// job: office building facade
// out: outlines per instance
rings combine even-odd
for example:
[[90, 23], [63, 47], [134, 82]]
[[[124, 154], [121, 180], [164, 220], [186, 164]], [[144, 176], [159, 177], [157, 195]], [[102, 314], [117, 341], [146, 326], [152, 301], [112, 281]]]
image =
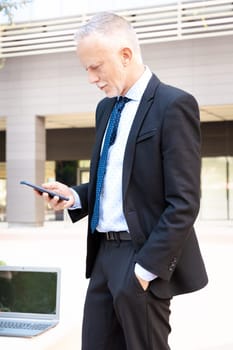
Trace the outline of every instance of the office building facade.
[[[66, 168], [76, 175], [70, 180], [70, 184], [88, 181], [88, 169], [92, 146], [95, 135], [95, 106], [104, 95], [88, 82], [86, 72], [80, 65], [75, 54], [74, 32], [91, 14], [79, 16], [17, 24], [13, 27], [3, 25], [0, 34], [0, 60], [2, 67], [0, 71], [0, 218], [7, 221], [10, 225], [42, 225], [45, 219], [45, 210], [43, 201], [30, 190], [19, 184], [20, 180], [27, 180], [39, 184], [52, 179], [66, 179]], [[194, 95], [199, 103], [201, 115], [202, 145], [201, 207], [200, 219], [214, 219], [233, 220], [233, 4], [229, 1], [201, 1], [186, 2], [179, 1], [169, 4], [118, 11], [132, 22], [141, 42], [144, 62], [162, 81], [188, 91]]]

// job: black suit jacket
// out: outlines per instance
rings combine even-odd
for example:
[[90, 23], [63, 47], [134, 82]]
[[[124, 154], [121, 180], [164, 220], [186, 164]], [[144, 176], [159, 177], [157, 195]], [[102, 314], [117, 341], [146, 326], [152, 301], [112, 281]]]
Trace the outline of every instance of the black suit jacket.
[[[207, 282], [207, 276], [194, 229], [193, 225], [199, 211], [200, 189], [200, 133], [199, 110], [195, 99], [189, 94], [179, 89], [164, 84], [153, 74], [144, 93], [135, 117], [128, 139], [125, 151], [123, 170], [123, 210], [137, 255], [136, 262], [159, 277], [150, 283], [151, 290], [159, 297], [168, 298], [174, 295], [190, 292], [204, 287]], [[81, 198], [82, 208], [70, 211], [71, 220], [76, 221], [89, 214], [90, 219], [93, 210], [95, 194], [96, 173], [103, 135], [116, 98], [105, 98], [98, 104], [96, 112], [96, 141], [93, 152], [90, 173], [90, 182], [74, 188]], [[92, 269], [99, 246], [99, 235], [90, 233], [90, 224], [88, 230], [86, 277], [90, 277]]]

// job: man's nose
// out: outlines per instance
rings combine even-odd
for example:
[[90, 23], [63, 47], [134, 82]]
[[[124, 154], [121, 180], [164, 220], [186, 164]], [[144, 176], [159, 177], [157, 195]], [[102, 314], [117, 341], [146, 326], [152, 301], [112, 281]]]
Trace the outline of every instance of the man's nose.
[[88, 77], [89, 83], [93, 84], [98, 82], [99, 80], [98, 76], [94, 73], [92, 72], [88, 72]]

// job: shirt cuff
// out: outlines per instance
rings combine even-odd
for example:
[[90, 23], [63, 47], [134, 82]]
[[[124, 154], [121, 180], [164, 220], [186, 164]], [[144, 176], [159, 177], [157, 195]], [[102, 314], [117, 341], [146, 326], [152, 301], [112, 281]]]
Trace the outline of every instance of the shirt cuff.
[[157, 278], [158, 276], [152, 273], [145, 269], [140, 265], [137, 263], [136, 262], [134, 271], [136, 275], [137, 275], [144, 280], [149, 282]]
[[74, 189], [70, 188], [70, 189], [72, 192], [75, 200], [73, 206], [69, 207], [68, 210], [71, 210], [83, 208], [82, 207], [80, 198], [78, 194]]

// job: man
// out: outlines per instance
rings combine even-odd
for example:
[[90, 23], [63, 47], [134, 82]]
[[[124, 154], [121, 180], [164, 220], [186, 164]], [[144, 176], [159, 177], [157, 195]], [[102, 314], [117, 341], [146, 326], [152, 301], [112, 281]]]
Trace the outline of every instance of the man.
[[80, 28], [76, 36], [78, 58], [87, 72], [90, 83], [94, 84], [108, 96], [98, 104], [96, 112], [96, 141], [92, 157], [89, 183], [70, 188], [58, 182], [43, 184], [45, 188], [58, 192], [70, 198], [68, 202], [59, 201], [57, 196], [50, 200], [45, 193], [45, 198], [55, 210], [68, 209], [72, 220], [76, 221], [89, 214], [86, 275], [90, 280], [86, 298], [83, 323], [82, 350], [169, 350], [168, 337], [170, 332], [169, 315], [170, 300], [174, 295], [191, 292], [204, 287], [207, 283], [207, 276], [193, 227], [199, 209], [200, 187], [200, 142], [199, 113], [197, 103], [191, 95], [179, 89], [163, 84], [143, 63], [137, 38], [133, 29], [124, 18], [109, 13], [100, 13], [92, 18], [87, 24]]

